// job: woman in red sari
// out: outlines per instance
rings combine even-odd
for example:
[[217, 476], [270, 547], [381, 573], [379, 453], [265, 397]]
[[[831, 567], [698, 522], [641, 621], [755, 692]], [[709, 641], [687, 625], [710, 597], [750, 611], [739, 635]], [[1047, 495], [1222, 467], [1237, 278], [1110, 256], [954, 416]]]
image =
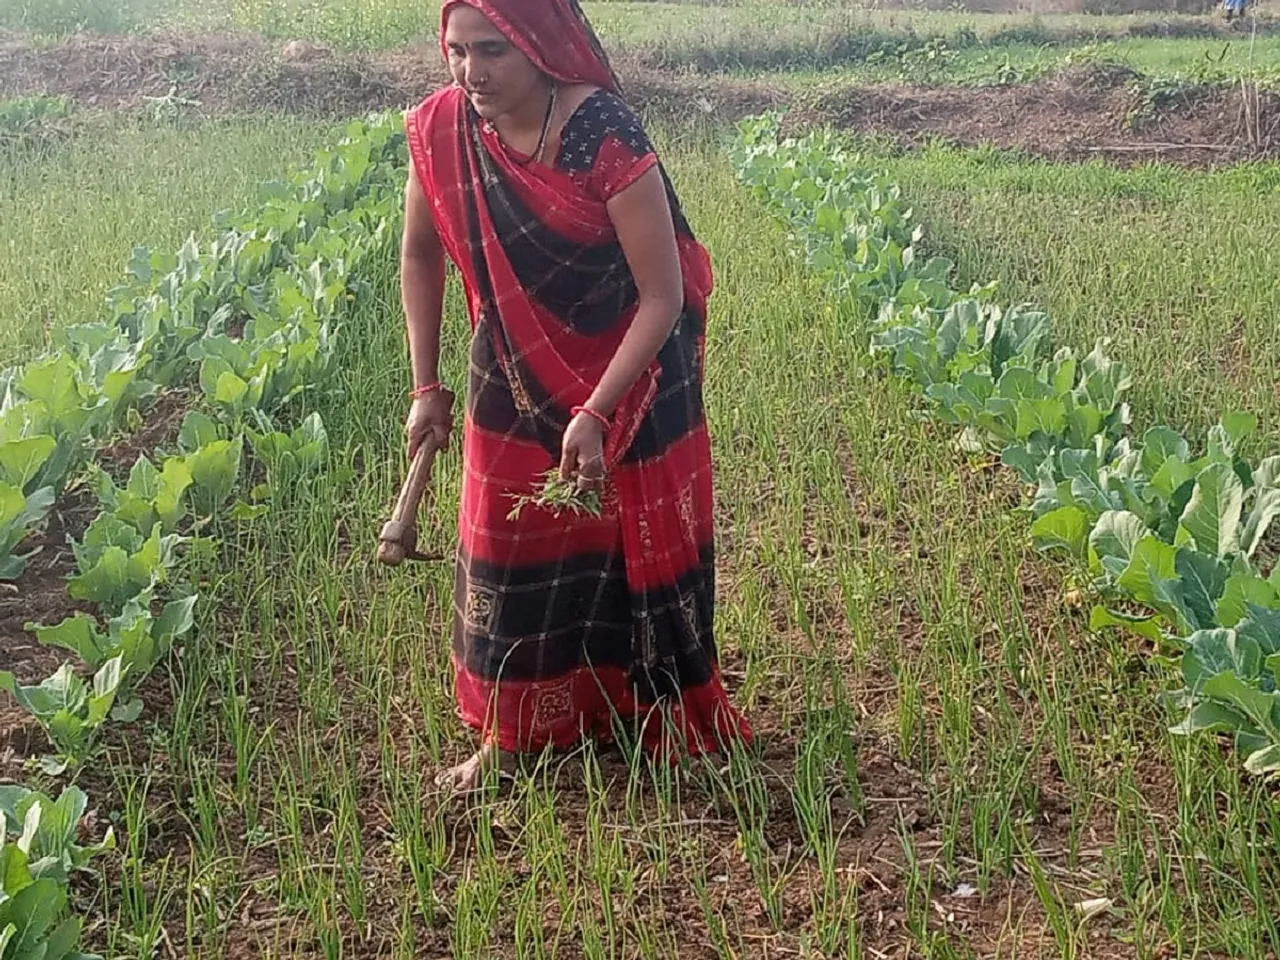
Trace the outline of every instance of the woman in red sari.
[[[452, 394], [439, 382], [438, 363], [446, 257], [457, 266], [464, 284], [473, 331], [465, 419], [453, 649], [459, 714], [482, 737], [477, 755], [441, 776], [440, 783], [460, 791], [475, 787], [486, 771], [521, 753], [571, 745], [586, 734], [609, 736], [622, 721], [651, 749], [667, 756], [711, 751], [751, 733], [721, 688], [714, 637], [713, 470], [702, 393], [706, 304], [713, 285], [709, 258], [691, 232], [668, 180], [575, 0], [446, 0], [442, 13], [442, 43], [455, 83], [408, 113], [412, 174], [407, 192], [402, 281], [415, 386], [407, 428], [411, 453], [431, 433], [444, 443], [452, 430]], [[533, 493], [557, 467], [564, 478], [600, 495], [600, 516], [529, 508], [512, 517], [513, 499]]]

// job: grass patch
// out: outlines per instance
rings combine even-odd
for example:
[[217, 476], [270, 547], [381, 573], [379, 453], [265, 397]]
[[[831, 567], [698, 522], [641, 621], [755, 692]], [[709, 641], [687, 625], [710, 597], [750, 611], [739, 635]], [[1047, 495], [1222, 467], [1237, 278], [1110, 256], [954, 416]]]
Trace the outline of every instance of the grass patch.
[[330, 131], [326, 125], [293, 119], [264, 119], [260, 121], [212, 122], [180, 127], [143, 126], [126, 121], [92, 130], [92, 134], [72, 139], [52, 155], [0, 153], [0, 220], [5, 226], [0, 259], [0, 368], [50, 347], [52, 331], [59, 327], [101, 318], [105, 293], [116, 284], [135, 244], [175, 250], [193, 228], [199, 230], [220, 209], [244, 209], [251, 204], [258, 184], [290, 169], [309, 156]]
[[36, 33], [61, 34], [84, 30], [102, 33], [115, 33], [138, 29], [166, 15], [173, 5], [167, 0], [37, 0], [11, 0], [0, 7], [0, 27], [24, 30]]
[[930, 85], [980, 85], [1021, 83], [1072, 64], [1119, 64], [1141, 75], [1194, 85], [1233, 83], [1248, 77], [1267, 87], [1280, 86], [1280, 36], [1264, 36], [1253, 39], [1203, 38], [1162, 39], [1128, 38], [1085, 43], [1002, 42], [956, 43], [956, 37], [932, 41], [901, 41], [870, 51], [866, 56], [835, 61], [838, 65], [785, 69], [739, 70], [749, 78], [774, 82], [801, 92], [819, 85], [847, 82], [901, 82]]
[[35, 154], [41, 154], [54, 147], [70, 135], [72, 127], [70, 102], [61, 97], [33, 96], [0, 101], [0, 158], [10, 162]]

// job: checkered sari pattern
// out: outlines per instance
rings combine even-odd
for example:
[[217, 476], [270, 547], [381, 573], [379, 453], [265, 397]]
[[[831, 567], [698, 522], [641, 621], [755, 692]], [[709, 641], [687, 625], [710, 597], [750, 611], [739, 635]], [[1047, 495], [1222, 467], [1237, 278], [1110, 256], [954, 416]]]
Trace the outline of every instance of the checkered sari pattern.
[[633, 721], [652, 750], [699, 753], [751, 735], [749, 725], [730, 703], [721, 683], [715, 638], [714, 501], [711, 453], [702, 400], [706, 306], [714, 282], [708, 256], [691, 232], [667, 180], [684, 272], [685, 310], [658, 357], [620, 404], [606, 442], [607, 484], [600, 518], [528, 508], [513, 517], [512, 498], [531, 492], [558, 460], [571, 409], [587, 400], [635, 318], [638, 302], [636, 286], [606, 209], [608, 199], [660, 164], [634, 114], [618, 97], [604, 90], [590, 97], [566, 124], [554, 167], [515, 159], [456, 88], [433, 95], [407, 117], [411, 156], [447, 253], [463, 279], [473, 331], [463, 441], [464, 475], [460, 509], [453, 648], [459, 715], [504, 750], [527, 751], [571, 744], [587, 733], [609, 737], [618, 721]]

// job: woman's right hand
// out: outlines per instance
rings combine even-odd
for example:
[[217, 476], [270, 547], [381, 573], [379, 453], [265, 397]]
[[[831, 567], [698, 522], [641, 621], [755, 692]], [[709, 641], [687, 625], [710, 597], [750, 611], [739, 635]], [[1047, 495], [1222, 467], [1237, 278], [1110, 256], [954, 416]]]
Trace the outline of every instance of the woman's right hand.
[[428, 437], [434, 435], [441, 452], [447, 450], [453, 426], [453, 394], [446, 389], [439, 389], [413, 401], [406, 423], [405, 430], [408, 446], [408, 454], [411, 460]]

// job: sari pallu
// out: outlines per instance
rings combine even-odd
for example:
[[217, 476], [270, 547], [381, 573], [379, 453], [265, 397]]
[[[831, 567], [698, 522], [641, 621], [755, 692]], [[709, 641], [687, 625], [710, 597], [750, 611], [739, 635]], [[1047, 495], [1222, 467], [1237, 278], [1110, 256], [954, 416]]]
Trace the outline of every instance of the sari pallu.
[[[714, 637], [714, 555], [712, 466], [701, 391], [706, 304], [713, 282], [708, 258], [687, 227], [668, 183], [684, 275], [685, 311], [656, 361], [621, 402], [606, 440], [607, 481], [602, 518], [557, 516], [532, 507], [511, 518], [511, 497], [531, 493], [558, 462], [571, 408], [586, 402], [636, 316], [638, 294], [604, 204], [566, 171], [514, 160], [458, 89], [434, 95], [407, 117], [411, 154], [447, 254], [462, 274], [473, 330], [465, 430], [454, 648], [458, 705], [461, 718], [506, 751], [526, 751], [569, 744], [588, 731], [607, 736], [616, 719], [642, 719], [645, 742], [654, 750], [702, 752], [751, 733], [729, 702], [720, 683]], [[658, 164], [649, 151], [625, 174], [624, 186]]]

